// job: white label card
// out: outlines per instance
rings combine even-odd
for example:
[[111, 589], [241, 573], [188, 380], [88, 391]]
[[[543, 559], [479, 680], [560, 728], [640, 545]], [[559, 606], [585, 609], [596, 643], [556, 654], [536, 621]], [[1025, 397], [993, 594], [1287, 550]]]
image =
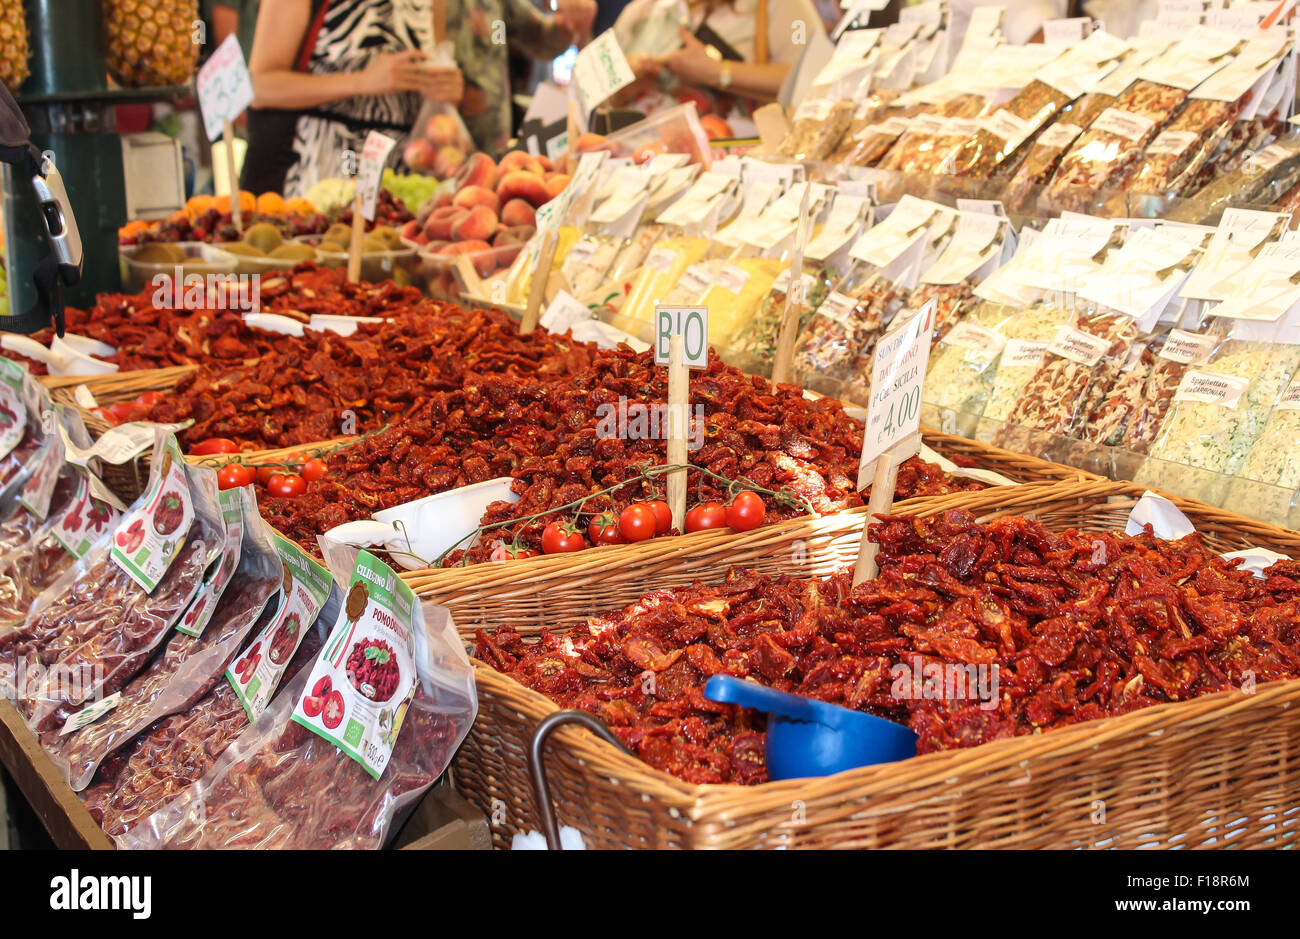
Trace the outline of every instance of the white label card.
[[361, 214], [367, 221], [374, 221], [378, 193], [386, 160], [396, 143], [394, 139], [376, 131], [372, 131], [367, 134], [363, 147], [356, 183], [356, 193], [361, 197]]
[[251, 78], [236, 36], [232, 33], [215, 50], [197, 74], [196, 87], [199, 104], [208, 138], [214, 141], [222, 136], [225, 120], [234, 121], [254, 100]]
[[928, 364], [935, 301], [931, 300], [915, 313], [905, 318], [899, 326], [882, 337], [874, 353], [870, 397], [858, 478], [859, 490], [870, 481], [876, 460], [891, 448], [919, 432], [922, 388]]
[[708, 308], [703, 306], [655, 306], [655, 365], [669, 365], [671, 335], [683, 336], [683, 349], [685, 365], [692, 368], [708, 368]]

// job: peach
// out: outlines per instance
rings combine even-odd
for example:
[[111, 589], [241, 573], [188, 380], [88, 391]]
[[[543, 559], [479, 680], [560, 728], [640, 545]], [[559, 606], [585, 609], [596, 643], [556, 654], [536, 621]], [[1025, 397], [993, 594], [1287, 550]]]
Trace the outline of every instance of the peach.
[[593, 133], [583, 133], [578, 139], [575, 146], [577, 152], [581, 153], [597, 151], [603, 149], [608, 149], [606, 136]]
[[432, 241], [452, 241], [452, 232], [455, 225], [469, 216], [470, 211], [462, 207], [449, 206], [436, 209], [430, 214], [425, 226], [424, 233]]
[[466, 159], [456, 174], [454, 181], [458, 189], [470, 186], [479, 186], [490, 189], [495, 187], [498, 176], [497, 166], [490, 156], [481, 152], [474, 152]]
[[536, 158], [539, 163], [545, 172], [552, 172], [555, 168], [550, 158], [545, 155], [538, 155]]
[[525, 171], [515, 170], [505, 174], [498, 184], [496, 193], [503, 204], [515, 198], [522, 198], [535, 207], [539, 207], [550, 200], [546, 185], [540, 176]]
[[471, 260], [480, 277], [489, 276], [497, 267], [497, 256], [488, 242], [478, 239], [474, 239], [448, 245], [438, 251], [438, 255], [444, 257], [453, 257], [461, 255], [472, 255]]
[[544, 172], [544, 168], [537, 158], [522, 150], [516, 150], [508, 153], [502, 157], [498, 166], [499, 173], [503, 178], [506, 173], [523, 171], [539, 176]]
[[486, 206], [478, 206], [469, 211], [467, 215], [463, 217], [453, 225], [451, 233], [454, 241], [486, 240], [491, 238], [495, 233], [499, 225], [497, 214]]
[[571, 179], [571, 175], [560, 173], [556, 173], [544, 182], [549, 198], [553, 199], [561, 193], [567, 186]]
[[413, 239], [422, 234], [422, 229], [420, 223], [415, 219], [411, 219], [402, 226], [400, 230], [401, 237]]
[[527, 242], [537, 232], [533, 225], [520, 225], [518, 226], [504, 227], [497, 233], [492, 242], [494, 247], [500, 247]]
[[453, 205], [470, 209], [480, 206], [485, 206], [495, 212], [499, 210], [501, 203], [495, 192], [491, 189], [476, 185], [470, 185], [462, 188], [456, 193], [452, 201]]
[[435, 158], [435, 149], [427, 139], [418, 138], [410, 141], [404, 148], [402, 157], [407, 166], [418, 172], [426, 173], [432, 168]]
[[448, 114], [435, 114], [428, 119], [425, 129], [425, 135], [435, 148], [454, 145], [458, 142], [460, 134], [457, 120]]
[[462, 254], [490, 250], [492, 246], [487, 241], [479, 239], [470, 239], [465, 241], [450, 243], [438, 249], [437, 254], [441, 256], [457, 256]]
[[454, 146], [443, 146], [437, 150], [432, 165], [432, 174], [441, 179], [445, 179], [455, 174], [465, 160], [465, 152]]
[[535, 211], [533, 206], [524, 199], [516, 198], [507, 202], [502, 209], [500, 218], [503, 226], [535, 226]]

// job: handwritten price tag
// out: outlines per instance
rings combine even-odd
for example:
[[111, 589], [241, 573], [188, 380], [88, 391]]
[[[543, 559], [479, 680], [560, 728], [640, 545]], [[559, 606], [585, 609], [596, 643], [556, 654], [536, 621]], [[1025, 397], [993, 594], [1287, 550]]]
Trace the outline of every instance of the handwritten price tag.
[[868, 414], [860, 463], [858, 485], [860, 489], [872, 481], [875, 461], [888, 450], [919, 431], [923, 383], [928, 364], [935, 303], [932, 299], [881, 339], [875, 351]]
[[595, 39], [580, 51], [575, 60], [569, 87], [581, 110], [581, 119], [585, 121], [590, 112], [613, 94], [635, 81], [635, 76], [631, 69], [612, 29]]
[[251, 78], [236, 36], [232, 35], [222, 42], [199, 71], [196, 80], [197, 93], [206, 133], [211, 141], [222, 136], [225, 120], [234, 121], [254, 100]]
[[382, 133], [371, 131], [367, 136], [364, 144], [357, 176], [356, 193], [361, 199], [361, 214], [365, 219], [373, 221], [375, 217], [377, 197], [386, 160], [396, 141]]

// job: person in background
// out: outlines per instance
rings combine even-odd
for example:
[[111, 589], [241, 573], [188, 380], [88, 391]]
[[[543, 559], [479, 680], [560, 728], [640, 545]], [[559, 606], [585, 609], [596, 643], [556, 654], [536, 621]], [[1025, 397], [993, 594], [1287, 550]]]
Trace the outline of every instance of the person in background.
[[255, 192], [281, 191], [288, 197], [301, 196], [320, 179], [343, 175], [343, 151], [360, 155], [367, 132], [375, 129], [400, 139], [407, 134], [419, 114], [423, 100], [459, 104], [464, 86], [459, 68], [430, 65], [433, 50], [433, 0], [262, 0], [249, 65], [255, 94], [254, 109], [249, 111], [249, 149], [241, 179], [241, 187]]
[[447, 0], [447, 14], [456, 60], [464, 75], [465, 87], [460, 113], [477, 147], [494, 154], [504, 149], [512, 133], [509, 49], [513, 48], [534, 59], [549, 60], [565, 52], [573, 44], [583, 44], [590, 38], [597, 11], [596, 0], [557, 0], [557, 13], [544, 14], [528, 0]]
[[251, 54], [258, 11], [259, 0], [205, 0], [204, 6], [210, 11], [205, 18], [212, 23], [213, 32], [211, 48], [215, 49], [232, 33], [236, 35], [246, 61]]
[[[631, 0], [614, 26], [622, 46], [633, 50], [628, 61], [643, 91], [649, 91], [654, 82], [672, 98], [694, 98], [701, 111], [726, 116], [737, 105], [742, 113], [776, 99], [784, 81], [814, 33], [825, 33], [821, 18], [810, 0]], [[663, 35], [665, 23], [675, 15], [679, 22], [665, 52], [642, 51], [650, 44], [637, 34], [654, 30]], [[762, 44], [758, 35], [759, 3], [766, 5], [760, 14], [767, 21]], [[633, 105], [652, 110], [651, 95], [642, 95]], [[711, 102], [701, 102], [693, 92], [704, 94]]]

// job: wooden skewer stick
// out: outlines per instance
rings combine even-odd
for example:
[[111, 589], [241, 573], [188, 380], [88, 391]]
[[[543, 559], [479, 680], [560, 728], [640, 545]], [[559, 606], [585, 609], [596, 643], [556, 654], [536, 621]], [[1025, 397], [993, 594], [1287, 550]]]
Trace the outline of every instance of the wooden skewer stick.
[[853, 586], [877, 577], [879, 572], [877, 561], [880, 545], [869, 537], [870, 525], [878, 514], [887, 514], [893, 504], [901, 453], [900, 448], [892, 448], [880, 455], [876, 464], [868, 506], [867, 521], [862, 534], [857, 562], [854, 569]]
[[242, 209], [240, 203], [239, 175], [236, 168], [235, 153], [235, 137], [232, 121], [226, 118], [223, 122], [223, 137], [226, 159], [227, 176], [230, 193], [231, 217], [236, 230], [242, 234]]
[[533, 271], [527, 304], [519, 329], [520, 335], [529, 335], [534, 331], [539, 321], [542, 303], [544, 299], [558, 240], [556, 233], [547, 230], [543, 237], [537, 268]]
[[362, 214], [362, 200], [359, 194], [354, 197], [352, 209], [353, 216], [350, 240], [347, 273], [348, 282], [355, 283], [360, 282], [360, 277], [362, 261], [362, 244], [364, 233], [365, 221]]
[[[689, 417], [689, 370], [685, 363], [684, 340], [680, 334], [674, 334], [669, 339], [668, 388], [668, 407], [670, 418], [670, 433], [667, 443], [667, 460], [670, 465], [686, 465], [688, 458], [686, 434]], [[681, 469], [668, 472], [666, 488], [667, 501], [671, 511], [673, 527], [680, 532], [685, 532], [684, 520], [686, 509], [687, 481], [687, 469]]]

